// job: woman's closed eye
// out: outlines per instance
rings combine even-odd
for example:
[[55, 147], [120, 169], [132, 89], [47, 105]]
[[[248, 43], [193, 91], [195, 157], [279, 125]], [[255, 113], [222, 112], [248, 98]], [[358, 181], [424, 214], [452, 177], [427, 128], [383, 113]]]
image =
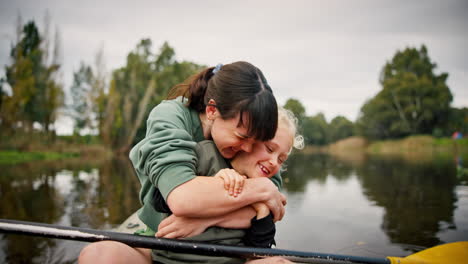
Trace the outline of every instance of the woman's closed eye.
[[234, 133], [237, 138], [242, 141], [247, 141], [251, 139], [252, 138], [247, 135], [242, 134], [235, 132], [237, 133]]

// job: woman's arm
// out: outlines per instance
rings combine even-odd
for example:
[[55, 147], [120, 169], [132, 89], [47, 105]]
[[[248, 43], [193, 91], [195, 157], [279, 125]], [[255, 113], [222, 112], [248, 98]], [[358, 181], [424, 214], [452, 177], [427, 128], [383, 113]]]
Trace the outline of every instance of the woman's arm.
[[190, 217], [206, 217], [221, 216], [256, 202], [261, 202], [265, 203], [273, 214], [276, 222], [281, 220], [285, 211], [286, 197], [278, 191], [278, 189], [268, 178], [258, 178], [246, 179], [244, 184], [243, 191], [236, 197], [230, 196], [224, 188], [224, 181], [218, 177], [205, 177], [199, 176], [178, 186], [170, 192], [167, 198], [167, 204], [175, 216]]
[[157, 237], [172, 238], [180, 238], [191, 237], [203, 233], [208, 227], [215, 226], [234, 229], [248, 229], [251, 225], [251, 220], [255, 215], [255, 211], [251, 206], [247, 206], [238, 210], [219, 216], [204, 218], [180, 217], [172, 215], [163, 220], [158, 227]]

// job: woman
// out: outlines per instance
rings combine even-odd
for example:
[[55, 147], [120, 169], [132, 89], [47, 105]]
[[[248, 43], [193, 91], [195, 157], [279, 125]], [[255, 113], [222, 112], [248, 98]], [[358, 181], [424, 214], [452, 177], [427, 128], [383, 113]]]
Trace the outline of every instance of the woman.
[[[164, 101], [153, 109], [148, 119], [146, 137], [131, 150], [130, 157], [141, 183], [140, 199], [143, 206], [138, 212], [139, 217], [151, 230], [156, 230], [164, 215], [156, 211], [152, 203], [156, 190], [158, 190], [175, 216], [182, 217], [206, 217], [221, 216], [227, 219], [249, 219], [251, 210], [249, 205], [258, 202], [265, 203], [274, 216], [275, 221], [281, 220], [284, 214], [285, 197], [277, 189], [282, 186], [279, 174], [270, 179], [258, 178], [250, 180], [244, 185], [242, 193], [237, 197], [226, 195], [223, 186], [223, 182], [218, 179], [195, 174], [195, 170], [197, 158], [195, 152], [196, 143], [208, 138], [214, 141], [218, 150], [224, 158], [230, 159], [240, 151], [250, 152], [255, 141], [265, 141], [273, 138], [277, 127], [277, 105], [271, 89], [261, 71], [247, 62], [236, 62], [228, 65], [208, 68], [190, 79], [188, 83], [177, 86], [171, 90], [168, 100]], [[118, 242], [98, 242], [90, 245], [84, 249], [80, 255], [79, 262], [119, 263], [135, 262], [148, 263], [150, 250], [134, 249]]]

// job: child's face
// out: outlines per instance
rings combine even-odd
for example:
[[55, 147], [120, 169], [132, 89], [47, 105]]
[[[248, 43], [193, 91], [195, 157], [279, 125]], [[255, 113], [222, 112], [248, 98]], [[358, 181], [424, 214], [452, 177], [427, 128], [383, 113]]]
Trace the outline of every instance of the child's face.
[[275, 136], [272, 140], [264, 142], [255, 142], [253, 146], [252, 152], [248, 153], [244, 152], [240, 152], [230, 161], [233, 168], [242, 175], [244, 175], [250, 178], [265, 177], [269, 178], [276, 174], [288, 157], [288, 153], [292, 146], [292, 136], [290, 130], [284, 127], [279, 126]]

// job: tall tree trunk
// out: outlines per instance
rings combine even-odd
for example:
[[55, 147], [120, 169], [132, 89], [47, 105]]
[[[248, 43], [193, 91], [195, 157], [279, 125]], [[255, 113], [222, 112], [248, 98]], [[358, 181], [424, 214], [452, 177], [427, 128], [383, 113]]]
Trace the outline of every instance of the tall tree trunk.
[[408, 130], [408, 131], [412, 132], [412, 129], [403, 111], [399, 102], [399, 100], [395, 92], [395, 91], [392, 90], [391, 92], [393, 100], [394, 103], [396, 107], [401, 119], [406, 126]]
[[108, 101], [104, 113], [105, 118], [103, 120], [100, 133], [102, 139], [105, 144], [112, 148], [113, 147], [112, 130], [112, 125], [115, 119], [115, 114], [117, 107], [117, 105], [120, 101], [118, 93], [116, 93], [115, 88], [115, 84], [111, 83], [111, 87], [109, 93]]
[[123, 145], [119, 148], [118, 152], [121, 153], [127, 152], [129, 151], [137, 131], [141, 124], [145, 115], [149, 102], [154, 93], [156, 89], [156, 83], [154, 79], [152, 79], [149, 83], [142, 100], [139, 103], [137, 115], [134, 122], [133, 123], [130, 128], [130, 132], [126, 135], [126, 138]]

